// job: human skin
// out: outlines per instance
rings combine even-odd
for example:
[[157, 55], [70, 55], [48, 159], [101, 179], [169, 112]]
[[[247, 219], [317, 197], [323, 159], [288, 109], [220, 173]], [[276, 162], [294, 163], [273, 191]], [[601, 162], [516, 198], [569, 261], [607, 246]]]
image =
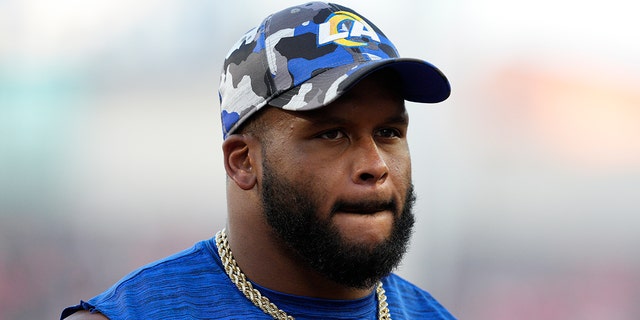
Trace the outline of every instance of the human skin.
[[[347, 242], [373, 247], [389, 237], [396, 214], [388, 210], [378, 210], [374, 207], [365, 210], [344, 208], [332, 214], [332, 208], [336, 201], [377, 203], [392, 200], [399, 206], [404, 205], [411, 180], [411, 164], [407, 140], [408, 117], [402, 99], [383, 74], [375, 74], [364, 79], [339, 99], [325, 107], [313, 111], [295, 112], [272, 108], [265, 109], [260, 116], [268, 131], [261, 137], [248, 133], [231, 134], [223, 144], [225, 168], [227, 173], [228, 229], [229, 245], [238, 264], [249, 279], [264, 287], [290, 294], [329, 299], [357, 299], [370, 294], [373, 288], [360, 289], [348, 287], [332, 281], [305, 265], [297, 254], [281, 242], [266, 221], [262, 210], [260, 188], [263, 176], [264, 148], [271, 164], [277, 166], [278, 174], [313, 190], [317, 197], [321, 218], [330, 219]], [[66, 320], [108, 319], [101, 314], [78, 311]], [[399, 207], [395, 211], [398, 215], [403, 209]]]
[[90, 313], [89, 311], [83, 310], [84, 311], [79, 311], [65, 318], [64, 320], [108, 320], [108, 318], [103, 315], [99, 313]]
[[[364, 79], [340, 98], [323, 108], [311, 111], [295, 112], [269, 107], [259, 115], [265, 129], [256, 134], [250, 131], [229, 136], [223, 144], [226, 171], [229, 177], [227, 186], [229, 215], [228, 224], [229, 243], [237, 263], [248, 278], [262, 286], [281, 292], [312, 297], [335, 299], [355, 299], [369, 294], [373, 288], [353, 288], [331, 281], [306, 265], [296, 253], [279, 239], [265, 219], [261, 204], [260, 188], [262, 183], [264, 163], [267, 157], [271, 167], [275, 167], [278, 174], [302, 188], [309, 188], [315, 196], [314, 202], [318, 207], [317, 215], [322, 219], [330, 219], [346, 242], [371, 248], [389, 238], [394, 220], [402, 210], [411, 180], [411, 165], [407, 139], [408, 116], [404, 107], [404, 101], [385, 77], [386, 73], [377, 73]], [[337, 202], [358, 203], [380, 203], [394, 200], [398, 207], [392, 211], [375, 206], [351, 208], [342, 206], [334, 213], [332, 209]]]

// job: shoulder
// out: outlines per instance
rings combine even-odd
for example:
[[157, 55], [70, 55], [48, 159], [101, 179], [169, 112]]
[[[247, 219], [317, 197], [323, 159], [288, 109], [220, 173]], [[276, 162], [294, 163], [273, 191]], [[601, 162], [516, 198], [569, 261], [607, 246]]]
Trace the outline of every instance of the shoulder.
[[83, 311], [79, 311], [63, 319], [64, 320], [108, 320], [108, 318], [103, 315], [99, 313], [92, 313], [88, 311], [84, 310]]
[[221, 272], [220, 268], [216, 268], [217, 265], [215, 257], [215, 253], [210, 250], [208, 241], [203, 241], [186, 250], [177, 253], [139, 268], [124, 277], [109, 290], [115, 293], [144, 297], [151, 293], [164, 292], [170, 291], [177, 286], [185, 286], [190, 287], [198, 282], [193, 279], [196, 279], [204, 275]]
[[141, 267], [125, 276], [110, 289], [117, 292], [129, 289], [137, 291], [160, 289], [166, 286], [178, 284], [190, 284], [186, 280], [194, 276], [209, 272], [215, 272], [216, 261], [215, 253], [210, 249], [210, 240], [196, 243], [193, 247], [174, 254]]
[[[216, 259], [217, 255], [212, 250], [213, 243], [207, 240], [198, 243], [191, 248], [144, 266], [127, 275], [108, 289], [100, 294], [79, 305], [69, 308], [69, 312], [80, 310], [69, 317], [63, 319], [75, 320], [80, 319], [133, 318], [145, 318], [149, 314], [162, 314], [200, 303], [204, 297], [209, 297], [213, 291], [214, 295], [224, 283], [226, 274]], [[85, 310], [96, 311], [100, 313], [90, 313]]]

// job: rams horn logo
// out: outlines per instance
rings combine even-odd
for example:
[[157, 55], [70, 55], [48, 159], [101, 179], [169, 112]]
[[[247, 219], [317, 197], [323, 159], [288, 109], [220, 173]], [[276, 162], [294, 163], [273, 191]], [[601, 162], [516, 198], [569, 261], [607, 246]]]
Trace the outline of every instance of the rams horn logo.
[[318, 45], [324, 45], [331, 42], [343, 46], [351, 47], [368, 45], [364, 38], [368, 38], [376, 42], [380, 42], [379, 37], [371, 26], [362, 18], [350, 12], [342, 11], [338, 11], [329, 16], [325, 22], [319, 25], [318, 40]]

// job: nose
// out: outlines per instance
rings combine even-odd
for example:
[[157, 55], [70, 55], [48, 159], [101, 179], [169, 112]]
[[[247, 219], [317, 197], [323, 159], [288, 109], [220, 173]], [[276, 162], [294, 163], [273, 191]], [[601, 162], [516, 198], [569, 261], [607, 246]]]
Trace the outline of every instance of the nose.
[[367, 139], [362, 139], [358, 141], [355, 147], [354, 158], [353, 162], [354, 166], [352, 179], [354, 183], [365, 185], [373, 185], [381, 183], [385, 181], [389, 173], [389, 169], [381, 151], [372, 137]]

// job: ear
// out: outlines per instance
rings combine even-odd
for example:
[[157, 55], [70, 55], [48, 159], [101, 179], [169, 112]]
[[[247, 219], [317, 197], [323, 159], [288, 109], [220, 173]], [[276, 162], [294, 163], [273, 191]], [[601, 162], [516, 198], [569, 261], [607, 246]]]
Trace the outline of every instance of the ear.
[[234, 135], [230, 135], [222, 144], [225, 168], [228, 177], [236, 183], [241, 189], [246, 190], [252, 189], [256, 185], [257, 179], [257, 172], [254, 166], [257, 162], [252, 157], [251, 148], [256, 148], [260, 145], [249, 136], [236, 134]]

